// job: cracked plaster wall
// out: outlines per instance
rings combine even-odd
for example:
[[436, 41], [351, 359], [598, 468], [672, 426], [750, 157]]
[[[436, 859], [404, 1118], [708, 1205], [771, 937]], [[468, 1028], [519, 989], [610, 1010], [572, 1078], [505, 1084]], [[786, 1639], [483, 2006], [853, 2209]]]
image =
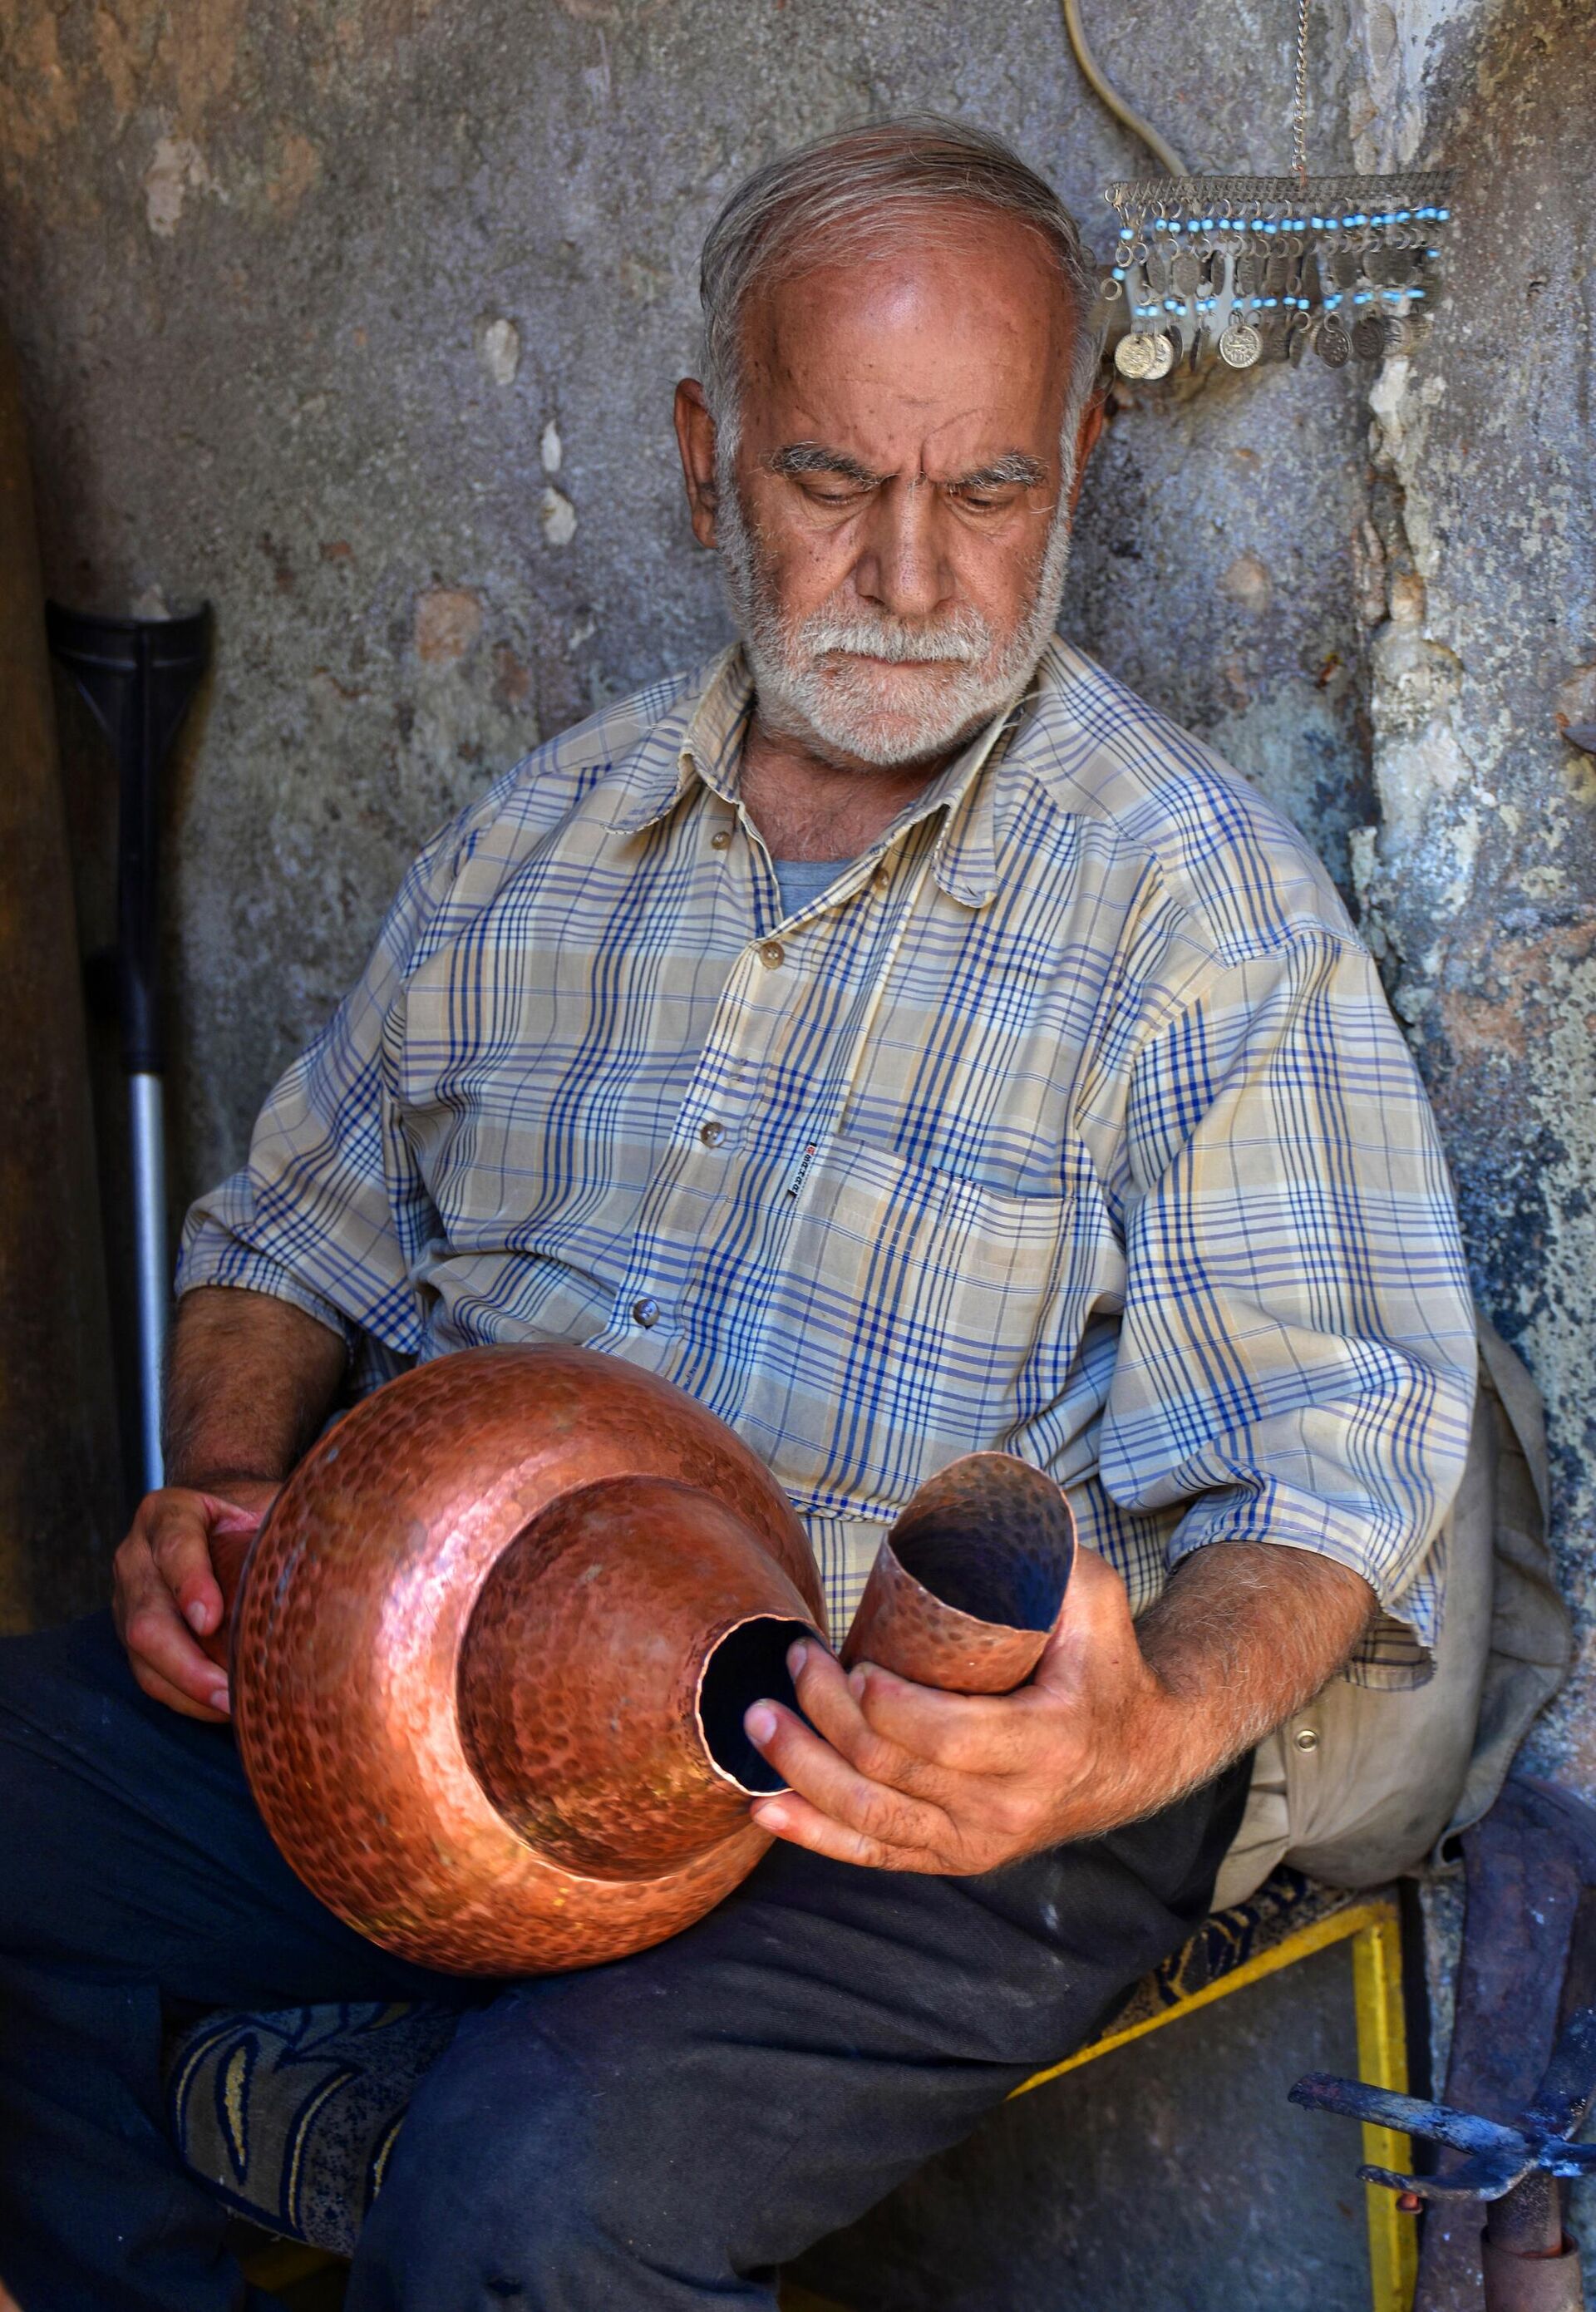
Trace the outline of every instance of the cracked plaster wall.
[[1591, 1204], [1596, 1132], [1592, 1033], [1596, 1006], [1596, 763], [1561, 735], [1596, 714], [1596, 543], [1592, 537], [1591, 127], [1596, 100], [1596, 13], [1576, 0], [1511, 5], [1356, 3], [1354, 36], [1368, 77], [1351, 95], [1360, 165], [1388, 166], [1437, 150], [1458, 168], [1451, 286], [1429, 341], [1412, 359], [1387, 363], [1372, 398], [1372, 487], [1362, 545], [1376, 811], [1353, 848], [1363, 918], [1437, 1104], [1455, 1174], [1480, 1299], [1530, 1364], [1548, 1399], [1558, 1554], [1583, 1637], [1576, 1677], [1534, 1738], [1536, 1762], [1596, 1794], [1596, 1706], [1591, 1664], [1596, 1380], [1596, 1236]]

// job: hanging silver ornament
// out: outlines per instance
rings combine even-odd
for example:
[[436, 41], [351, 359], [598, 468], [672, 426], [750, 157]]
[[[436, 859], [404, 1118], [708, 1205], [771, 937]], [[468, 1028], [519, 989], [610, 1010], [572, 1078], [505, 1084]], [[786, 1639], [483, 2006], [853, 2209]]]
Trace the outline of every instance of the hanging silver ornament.
[[[1241, 370], [1274, 361], [1298, 363], [1310, 347], [1331, 368], [1409, 349], [1438, 292], [1442, 232], [1451, 220], [1448, 170], [1312, 177], [1307, 167], [1309, 0], [1299, 0], [1293, 115], [1293, 174], [1218, 176], [1183, 172], [1109, 184], [1104, 195], [1119, 219], [1116, 244], [1101, 282], [1099, 310], [1121, 376], [1149, 383], [1215, 353], [1227, 367]], [[1086, 46], [1075, 0], [1064, 0], [1066, 24], [1083, 70], [1109, 107], [1166, 161], [1179, 158], [1108, 86]]]

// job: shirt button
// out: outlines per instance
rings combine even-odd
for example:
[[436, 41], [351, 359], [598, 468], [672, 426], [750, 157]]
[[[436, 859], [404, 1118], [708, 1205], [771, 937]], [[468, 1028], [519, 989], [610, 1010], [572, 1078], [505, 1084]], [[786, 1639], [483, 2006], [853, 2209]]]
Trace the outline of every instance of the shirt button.
[[1302, 1727], [1297, 1730], [1293, 1737], [1294, 1745], [1299, 1752], [1311, 1753], [1318, 1748], [1320, 1741], [1320, 1736], [1317, 1730], [1311, 1727]]
[[772, 939], [761, 943], [758, 951], [761, 960], [766, 967], [773, 969], [781, 966], [785, 959], [785, 949], [781, 941]]
[[632, 1305], [631, 1314], [636, 1324], [645, 1329], [651, 1328], [658, 1322], [661, 1311], [657, 1300], [647, 1296], [637, 1299]]
[[884, 864], [877, 868], [872, 878], [872, 888], [877, 895], [884, 894], [890, 887], [891, 879], [890, 871]]
[[723, 828], [711, 836], [711, 847], [723, 851], [730, 845], [732, 839], [731, 830]]
[[714, 1147], [719, 1145], [726, 1136], [724, 1125], [717, 1122], [708, 1122], [700, 1128], [699, 1138], [706, 1146]]

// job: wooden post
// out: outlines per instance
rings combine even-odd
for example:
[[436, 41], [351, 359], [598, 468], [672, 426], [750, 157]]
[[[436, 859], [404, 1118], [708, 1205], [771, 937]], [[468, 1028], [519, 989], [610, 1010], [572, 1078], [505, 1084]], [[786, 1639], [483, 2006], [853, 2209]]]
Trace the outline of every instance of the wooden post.
[[27, 449], [14, 355], [0, 331], [0, 1300], [6, 1338], [0, 1371], [0, 1630], [18, 1630], [63, 1618], [106, 1598], [121, 1500], [101, 1213], [96, 1181], [83, 999]]

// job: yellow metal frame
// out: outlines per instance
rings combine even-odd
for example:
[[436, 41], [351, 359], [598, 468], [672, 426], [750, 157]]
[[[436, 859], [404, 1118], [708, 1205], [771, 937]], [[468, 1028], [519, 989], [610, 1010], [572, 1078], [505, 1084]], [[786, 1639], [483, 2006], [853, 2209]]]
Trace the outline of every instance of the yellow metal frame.
[[[1013, 2094], [1022, 2095], [1340, 1941], [1351, 1940], [1359, 2076], [1374, 2085], [1406, 2094], [1408, 2081], [1401, 1978], [1399, 1917], [1395, 1899], [1383, 1896], [1358, 1901], [1302, 1929], [1216, 1981], [1155, 2014], [1106, 2036], [1023, 2082]], [[1393, 2194], [1385, 2186], [1367, 2185], [1365, 2194], [1370, 2261], [1372, 2312], [1410, 2312], [1416, 2281], [1416, 2231], [1412, 2219], [1399, 2212]], [[1411, 2164], [1407, 2135], [1366, 2124], [1362, 2128], [1364, 2162], [1405, 2171]]]
[[304, 2280], [343, 2264], [345, 2260], [329, 2252], [286, 2239], [273, 2239], [252, 2250], [241, 2260], [245, 2277], [251, 2286], [271, 2293], [291, 2288]]
[[[1129, 2043], [1342, 1941], [1351, 1941], [1358, 2068], [1363, 2080], [1399, 2093], [1407, 2092], [1408, 2076], [1402, 1992], [1399, 1915], [1394, 1898], [1362, 1899], [1309, 1925], [1204, 1988], [1144, 2019], [1108, 2035], [1023, 2082], [1010, 2097], [1026, 2094]], [[1372, 2312], [1410, 2312], [1416, 2281], [1416, 2231], [1413, 2220], [1401, 2214], [1389, 2188], [1370, 2184], [1365, 2189]], [[250, 2261], [247, 2268], [255, 2284], [284, 2286], [336, 2259], [283, 2241]], [[1404, 2171], [1412, 2164], [1408, 2139], [1404, 2133], [1364, 2124], [1362, 2151], [1365, 2163]], [[843, 2312], [790, 2282], [782, 2289], [782, 2312]]]

